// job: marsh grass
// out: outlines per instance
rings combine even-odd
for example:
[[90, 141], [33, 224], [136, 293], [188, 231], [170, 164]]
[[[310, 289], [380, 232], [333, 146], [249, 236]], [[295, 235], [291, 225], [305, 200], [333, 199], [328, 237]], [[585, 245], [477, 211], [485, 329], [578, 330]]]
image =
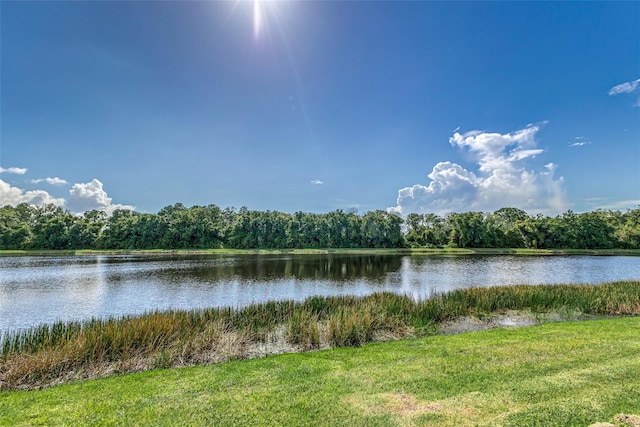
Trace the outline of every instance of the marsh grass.
[[[493, 313], [510, 310], [528, 310], [543, 319], [546, 312], [565, 313], [570, 317], [581, 313], [591, 315], [640, 315], [640, 281], [626, 281], [594, 285], [527, 285], [456, 290], [416, 301], [406, 296], [389, 293], [378, 293], [362, 297], [350, 296], [311, 297], [301, 302], [287, 300], [262, 303], [238, 309], [226, 308], [211, 308], [202, 310], [153, 312], [138, 316], [92, 320], [84, 322], [62, 322], [4, 333], [0, 338], [0, 389], [25, 389], [42, 387], [74, 379], [98, 377], [115, 373], [212, 363], [249, 357], [255, 345], [273, 346], [275, 352], [333, 347], [359, 346], [372, 341], [432, 334], [436, 324], [466, 316], [482, 317]], [[279, 335], [286, 343], [277, 343]]]
[[295, 311], [292, 315], [287, 325], [286, 336], [287, 341], [292, 344], [301, 346], [303, 349], [307, 350], [319, 348], [321, 344], [320, 337], [320, 332], [318, 315], [312, 313], [308, 311], [303, 310], [301, 311]]

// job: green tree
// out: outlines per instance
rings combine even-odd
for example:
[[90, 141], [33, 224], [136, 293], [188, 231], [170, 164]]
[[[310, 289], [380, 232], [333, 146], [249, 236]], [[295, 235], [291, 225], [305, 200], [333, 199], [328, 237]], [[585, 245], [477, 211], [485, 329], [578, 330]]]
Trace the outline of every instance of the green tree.
[[69, 229], [75, 220], [72, 215], [61, 208], [53, 205], [47, 205], [35, 208], [35, 223], [33, 229], [33, 235], [29, 247], [35, 249], [51, 249], [58, 250], [71, 248], [71, 242], [69, 233]]
[[491, 247], [491, 237], [484, 219], [484, 215], [480, 212], [467, 212], [465, 213], [452, 213], [446, 218], [450, 228], [450, 242], [455, 246], [462, 248], [474, 248]]
[[487, 222], [495, 241], [495, 246], [506, 248], [521, 248], [525, 247], [525, 240], [523, 235], [516, 225], [520, 222], [526, 221], [529, 217], [525, 211], [515, 208], [502, 208], [487, 217]]
[[25, 249], [29, 247], [33, 234], [33, 229], [35, 213], [35, 209], [24, 203], [15, 207], [8, 205], [0, 208], [0, 249]]

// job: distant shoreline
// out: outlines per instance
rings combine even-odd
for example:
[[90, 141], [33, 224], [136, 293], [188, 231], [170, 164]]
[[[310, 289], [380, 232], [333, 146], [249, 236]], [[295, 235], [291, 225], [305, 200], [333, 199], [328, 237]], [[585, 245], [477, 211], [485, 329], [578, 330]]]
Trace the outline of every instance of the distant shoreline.
[[94, 255], [148, 255], [152, 256], [163, 255], [276, 255], [282, 254], [303, 255], [311, 254], [324, 255], [450, 255], [531, 255], [535, 256], [548, 255], [555, 256], [578, 255], [609, 256], [640, 256], [640, 249], [544, 249], [480, 248], [378, 248], [329, 248], [325, 249], [170, 249], [132, 250], [128, 249], [90, 250], [0, 250], [0, 256], [39, 255], [71, 256]]

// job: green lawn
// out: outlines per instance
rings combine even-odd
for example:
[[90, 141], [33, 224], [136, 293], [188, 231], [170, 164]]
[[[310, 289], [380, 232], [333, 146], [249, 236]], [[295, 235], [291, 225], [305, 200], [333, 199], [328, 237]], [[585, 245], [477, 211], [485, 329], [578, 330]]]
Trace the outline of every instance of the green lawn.
[[283, 425], [379, 426], [408, 425], [458, 426], [464, 425], [563, 426], [586, 426], [600, 421], [622, 426], [633, 425], [633, 417], [625, 423], [618, 414], [640, 415], [640, 317], [619, 317], [610, 319], [567, 323], [549, 323], [531, 327], [495, 330], [371, 344], [358, 348], [345, 348], [307, 353], [281, 355], [201, 367], [152, 371], [74, 383], [37, 391], [0, 393], [0, 425]]

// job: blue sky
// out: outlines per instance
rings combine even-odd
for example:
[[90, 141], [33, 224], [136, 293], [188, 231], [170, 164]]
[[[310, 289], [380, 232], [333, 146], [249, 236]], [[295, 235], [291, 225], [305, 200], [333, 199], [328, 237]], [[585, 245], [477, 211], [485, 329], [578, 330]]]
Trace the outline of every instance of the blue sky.
[[489, 211], [508, 206], [551, 215], [573, 210], [637, 208], [640, 202], [640, 2], [530, 2], [164, 1], [1, 1], [1, 59], [0, 204], [52, 202], [72, 211], [133, 207], [142, 212], [155, 212], [169, 204], [234, 206], [260, 210], [326, 212], [337, 209], [387, 209], [404, 214], [411, 212]]

